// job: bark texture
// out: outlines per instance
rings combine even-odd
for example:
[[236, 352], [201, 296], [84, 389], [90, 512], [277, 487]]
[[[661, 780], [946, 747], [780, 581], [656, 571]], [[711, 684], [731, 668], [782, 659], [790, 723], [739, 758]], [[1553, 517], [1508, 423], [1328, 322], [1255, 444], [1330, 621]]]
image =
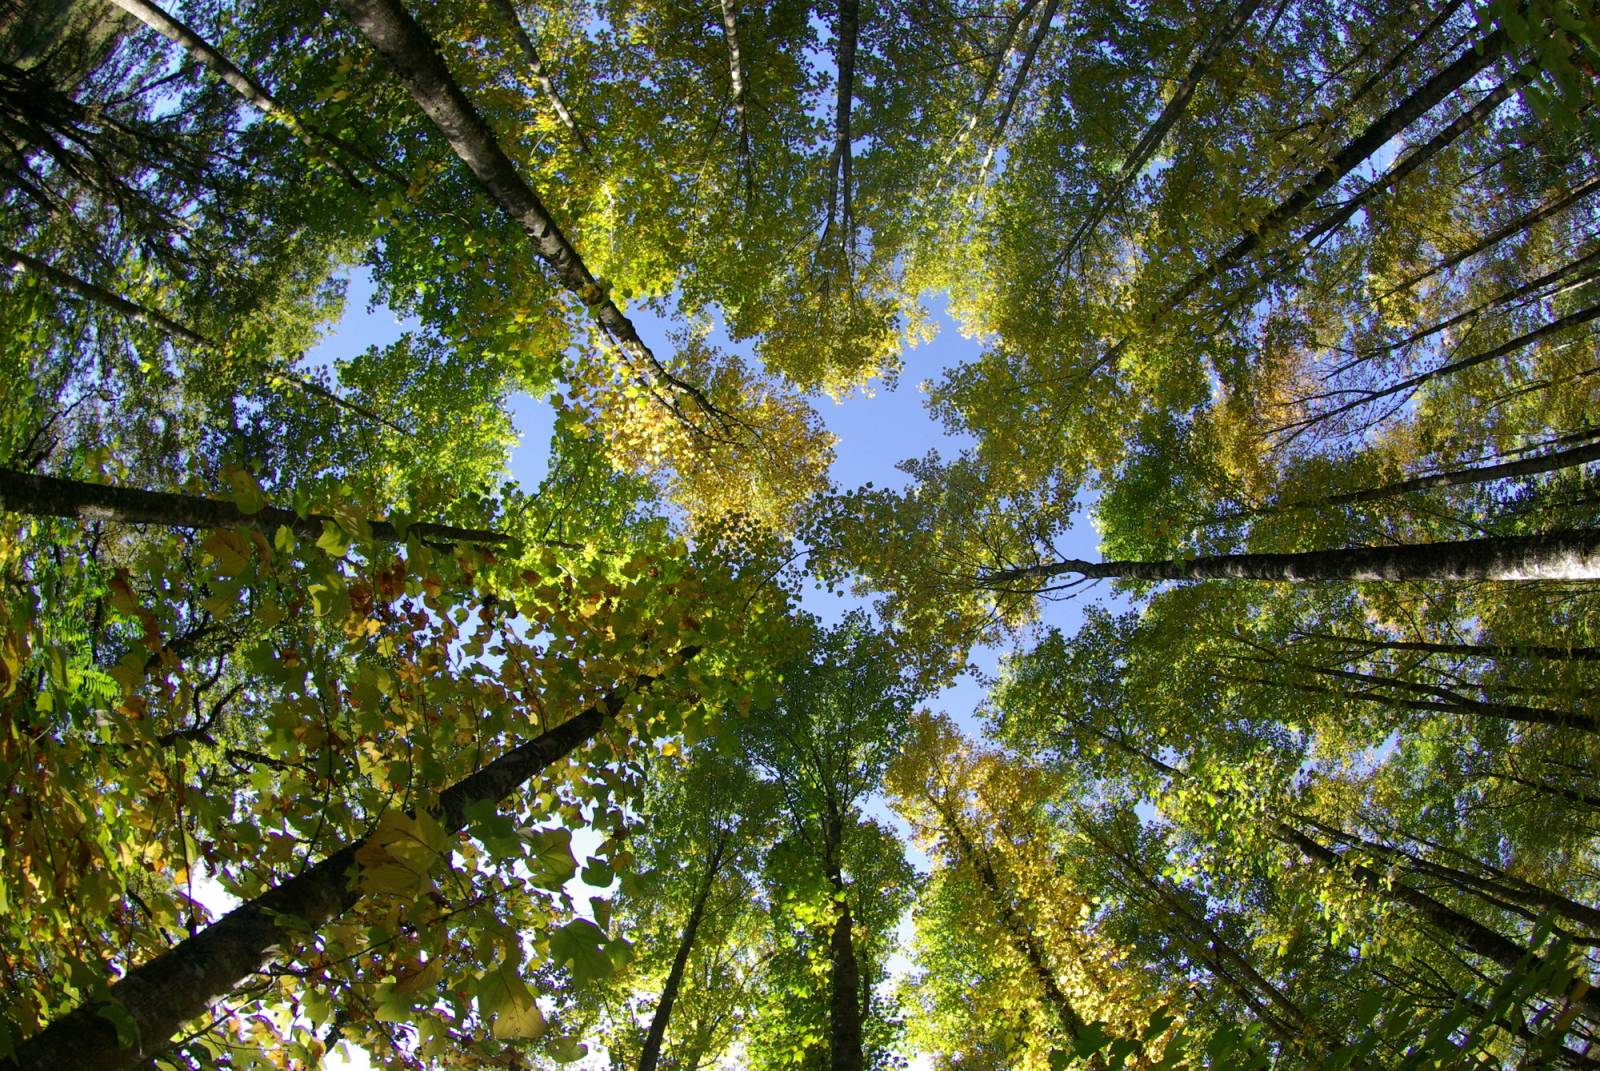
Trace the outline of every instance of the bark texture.
[[825, 833], [825, 865], [826, 875], [836, 895], [836, 919], [830, 937], [830, 1064], [832, 1071], [863, 1071], [865, 1065], [862, 1040], [862, 1000], [860, 975], [852, 935], [852, 920], [840, 863], [842, 820], [836, 813], [829, 817]]
[[632, 322], [610, 299], [531, 187], [522, 178], [489, 127], [450, 74], [430, 34], [395, 0], [339, 0], [339, 5], [365, 39], [387, 63], [454, 152], [507, 215], [530, 237], [536, 252], [568, 291], [578, 298], [642, 374], [651, 374], [665, 386], [692, 400], [706, 415], [722, 415], [698, 388], [673, 375], [642, 340]]
[[[36, 515], [193, 529], [212, 528], [255, 528], [270, 536], [281, 526], [313, 540], [323, 533], [325, 523], [335, 523], [332, 517], [314, 513], [302, 518], [292, 510], [267, 505], [253, 514], [244, 513], [234, 502], [181, 494], [119, 487], [0, 469], [0, 511]], [[511, 536], [495, 531], [463, 528], [446, 524], [414, 523], [407, 531], [425, 540], [500, 545], [510, 544]], [[396, 542], [402, 538], [394, 523], [374, 519], [368, 523], [374, 538]]]
[[[314, 931], [361, 900], [357, 855], [365, 839], [355, 842], [236, 909], [158, 957], [134, 969], [110, 987], [107, 1000], [84, 1004], [18, 1045], [12, 1058], [0, 1062], [1, 1071], [130, 1071], [160, 1053], [183, 1025], [205, 1014], [210, 1005], [281, 954], [281, 945], [294, 943], [296, 930], [282, 928], [279, 921], [286, 916]], [[467, 810], [475, 803], [499, 800], [596, 735], [608, 718], [620, 712], [625, 694], [612, 692], [599, 704], [514, 749], [442, 792], [436, 817], [451, 834], [465, 827]], [[102, 1013], [110, 1005], [119, 1005], [136, 1029], [138, 1041], [131, 1047], [120, 1046], [113, 1022]], [[648, 687], [656, 678], [641, 675], [633, 683], [635, 691]], [[678, 656], [679, 663], [697, 655], [698, 648], [685, 648]]]
[[580, 151], [588, 152], [590, 148], [588, 140], [576, 122], [548, 73], [536, 46], [523, 24], [511, 0], [491, 0], [491, 4], [512, 33], [528, 64], [530, 70], [549, 104], [561, 122], [571, 133]]
[[672, 1012], [698, 933], [699, 928], [719, 870], [725, 843], [718, 840], [710, 857], [705, 878], [686, 923], [668, 975], [648, 1028], [638, 1063], [638, 1071], [655, 1071], [659, 1062], [662, 1047]]
[[1251, 553], [1200, 557], [1184, 560], [1091, 562], [1071, 559], [981, 574], [978, 581], [985, 587], [1016, 590], [1023, 584], [1046, 585], [1055, 578], [1072, 575], [1090, 579], [1194, 580], [1227, 579], [1283, 581], [1540, 580], [1600, 580], [1600, 529], [1578, 529], [1523, 536], [1508, 536], [1386, 547], [1362, 547], [1287, 553]]

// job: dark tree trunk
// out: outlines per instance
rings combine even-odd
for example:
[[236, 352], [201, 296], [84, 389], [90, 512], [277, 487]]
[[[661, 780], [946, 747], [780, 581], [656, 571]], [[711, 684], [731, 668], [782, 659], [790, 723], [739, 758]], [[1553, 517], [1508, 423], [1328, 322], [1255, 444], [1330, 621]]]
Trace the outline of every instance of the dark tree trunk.
[[836, 897], [835, 922], [830, 937], [830, 1071], [863, 1071], [865, 1065], [862, 1039], [861, 982], [852, 935], [852, 919], [840, 862], [842, 843], [842, 818], [836, 813], [829, 815], [824, 833], [826, 875]]
[[1512, 461], [1443, 471], [1356, 491], [1332, 495], [1320, 499], [1284, 502], [1256, 510], [1242, 511], [1217, 517], [1218, 521], [1268, 515], [1290, 510], [1359, 504], [1439, 487], [1470, 486], [1514, 477], [1534, 475], [1583, 465], [1600, 459], [1600, 441]]
[[548, 73], [533, 40], [525, 28], [517, 11], [511, 0], [491, 0], [491, 4], [513, 35], [546, 99], [559, 119], [572, 135], [580, 151], [587, 153], [590, 147], [587, 139], [570, 112]]
[[192, 29], [149, 0], [110, 0], [116, 5], [184, 49], [195, 60], [213, 72], [251, 106], [282, 123], [344, 180], [357, 189], [365, 189], [360, 179], [319, 142], [331, 140], [308, 128], [293, 111], [274, 98], [260, 83], [239, 68]]
[[1550, 645], [1453, 643], [1426, 641], [1391, 641], [1331, 634], [1301, 633], [1306, 638], [1324, 640], [1355, 646], [1367, 651], [1384, 650], [1406, 651], [1470, 657], [1587, 661], [1600, 660], [1600, 647], [1585, 646], [1563, 647]]
[[1236, 39], [1260, 5], [1263, 0], [1240, 0], [1225, 22], [1219, 26], [1193, 60], [1186, 75], [1155, 120], [1131, 151], [1107, 189], [1097, 197], [1092, 209], [1074, 231], [1059, 259], [1068, 261], [1078, 247], [1093, 231], [1128, 184], [1139, 175], [1171, 129], [1181, 118], [1200, 83], [1226, 47]]
[[1517, 336], [1489, 349], [1417, 374], [1382, 389], [1361, 392], [1352, 400], [1294, 423], [1287, 427], [1302, 427], [1311, 425], [1398, 394], [1413, 390], [1427, 383], [1511, 354], [1561, 331], [1587, 323], [1600, 317], [1600, 302], [1586, 308], [1580, 309]]
[[[109, 987], [106, 1000], [84, 1004], [18, 1045], [11, 1059], [0, 1060], [0, 1071], [130, 1071], [162, 1052], [183, 1024], [204, 1015], [211, 1004], [282, 954], [279, 945], [294, 946], [297, 933], [316, 930], [361, 900], [356, 857], [365, 839], [351, 844], [236, 909], [158, 957], [134, 969]], [[527, 741], [442, 792], [436, 814], [441, 825], [452, 834], [461, 831], [473, 803], [498, 801], [598, 734], [605, 722], [622, 708], [625, 693], [611, 693], [604, 701], [532, 740]], [[110, 1005], [119, 1005], [136, 1030], [136, 1044], [122, 1048], [112, 1021], [101, 1013]], [[634, 690], [648, 687], [656, 678], [641, 675], [633, 682]], [[688, 647], [679, 653], [680, 664], [699, 652]], [[279, 928], [283, 918], [295, 919], [294, 929]]]
[[[168, 335], [198, 348], [222, 352], [224, 348], [199, 332], [162, 312], [134, 302], [118, 293], [17, 250], [0, 246], [0, 256], [9, 260], [14, 268], [33, 272], [41, 277], [90, 301], [113, 309], [137, 321], [150, 324]], [[273, 367], [264, 361], [243, 358], [267, 375], [280, 378], [305, 393], [318, 397], [374, 423], [380, 424], [403, 436], [410, 433], [371, 410], [338, 394], [316, 382]]]
[[1341, 148], [1333, 158], [1267, 214], [1254, 227], [1208, 265], [1196, 273], [1167, 298], [1165, 304], [1168, 309], [1180, 306], [1203, 287], [1259, 249], [1265, 239], [1293, 221], [1298, 215], [1410, 125], [1497, 60], [1509, 44], [1504, 32], [1496, 30], [1465, 50], [1452, 63], [1433, 76]]
[[[692, 400], [702, 413], [721, 420], [722, 414], [698, 388], [673, 375], [642, 340], [630, 319], [610, 299], [536, 194], [521, 177], [494, 134], [450, 74], [430, 34], [395, 0], [339, 0], [339, 5], [365, 39], [386, 62], [457, 155], [506, 214], [531, 238], [536, 252], [570, 293], [589, 309], [630, 360], [638, 362], [637, 373], [653, 377], [677, 395]], [[674, 410], [694, 428], [701, 428], [673, 405]]]
[[1047, 1003], [1056, 1014], [1064, 1030], [1073, 1039], [1080, 1038], [1085, 1028], [1085, 1022], [1067, 998], [1049, 965], [1043, 948], [1024, 920], [1015, 911], [987, 857], [972, 843], [953, 812], [942, 801], [929, 799], [943, 818], [945, 830], [956, 843], [961, 856], [971, 868], [988, 894], [1004, 928], [1010, 936], [1015, 950], [1023, 956], [1040, 987]]
[[724, 850], [724, 841], [718, 840], [710, 857], [704, 881], [686, 923], [668, 975], [648, 1028], [638, 1063], [638, 1071], [655, 1071], [660, 1058], [661, 1051], [673, 1008], [693, 949], [706, 904], [712, 891]]
[[[282, 525], [312, 540], [323, 534], [323, 523], [333, 523], [332, 517], [314, 513], [303, 518], [291, 510], [266, 505], [254, 514], [244, 514], [234, 502], [181, 494], [117, 487], [0, 469], [0, 511], [27, 514], [191, 529], [214, 528], [255, 528], [270, 536]], [[460, 542], [499, 545], [510, 544], [511, 537], [500, 532], [462, 528], [446, 524], [416, 523], [407, 532], [429, 541]], [[393, 522], [373, 520], [367, 522], [374, 538], [396, 542], [402, 537]]]
[[[1279, 822], [1275, 834], [1285, 842], [1297, 848], [1318, 865], [1346, 874], [1377, 897], [1412, 909], [1438, 931], [1472, 952], [1493, 962], [1509, 974], [1546, 966], [1544, 959], [1530, 950], [1430, 896], [1361, 864], [1346, 859], [1293, 826]], [[1600, 1022], [1600, 990], [1591, 989], [1583, 980], [1560, 981], [1559, 976], [1548, 994], [1558, 1000], [1572, 1001], [1590, 1021]]]
[[1071, 559], [980, 574], [977, 579], [982, 586], [1004, 590], [1041, 590], [1014, 587], [1029, 581], [1039, 586], [1059, 577], [1074, 575], [1089, 579], [1193, 580], [1220, 579], [1285, 581], [1540, 580], [1600, 580], [1600, 529], [1579, 529], [1524, 536], [1507, 536], [1384, 547], [1361, 547], [1286, 553], [1249, 553], [1201, 557], [1185, 560], [1091, 562]]

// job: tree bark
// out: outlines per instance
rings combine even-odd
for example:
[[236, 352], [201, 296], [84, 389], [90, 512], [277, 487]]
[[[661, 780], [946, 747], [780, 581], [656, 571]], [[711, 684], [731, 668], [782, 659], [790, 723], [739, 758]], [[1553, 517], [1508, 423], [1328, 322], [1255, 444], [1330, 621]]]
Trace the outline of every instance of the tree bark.
[[1448, 882], [1464, 893], [1483, 894], [1550, 911], [1559, 916], [1600, 933], [1600, 908], [1578, 902], [1553, 891], [1516, 879], [1487, 877], [1418, 856], [1407, 850], [1334, 829], [1312, 819], [1303, 819], [1330, 836], [1351, 846], [1402, 861], [1404, 866], [1414, 873]]
[[1255, 510], [1240, 511], [1216, 517], [1217, 522], [1269, 515], [1282, 511], [1359, 504], [1439, 487], [1470, 486], [1509, 478], [1539, 474], [1583, 465], [1600, 459], [1600, 441], [1512, 461], [1443, 471], [1352, 492], [1337, 494], [1318, 499], [1285, 502]]
[[[250, 515], [230, 501], [182, 494], [118, 487], [0, 469], [0, 512], [191, 529], [218, 528], [252, 528], [271, 536], [280, 525], [313, 540], [323, 534], [325, 523], [335, 523], [332, 517], [315, 513], [302, 518], [292, 510], [267, 505]], [[445, 524], [416, 523], [407, 532], [425, 540], [500, 545], [512, 543], [511, 536], [496, 531], [463, 528]], [[392, 521], [374, 520], [367, 522], [374, 538], [397, 542], [403, 537]]]
[[570, 131], [581, 153], [588, 153], [590, 149], [588, 140], [576, 122], [547, 72], [534, 42], [525, 28], [517, 11], [511, 0], [489, 0], [513, 35], [547, 101], [563, 125]]
[[1306, 638], [1358, 646], [1365, 650], [1392, 650], [1474, 657], [1497, 658], [1521, 658], [1588, 661], [1600, 660], [1600, 647], [1584, 646], [1564, 647], [1551, 645], [1450, 643], [1427, 641], [1394, 641], [1321, 633], [1297, 633]]
[[665, 983], [648, 1028], [638, 1063], [638, 1071], [655, 1071], [672, 1012], [703, 916], [705, 907], [712, 891], [724, 849], [724, 841], [718, 840], [709, 859], [705, 880], [689, 915]]
[[747, 202], [752, 197], [754, 181], [745, 93], [742, 56], [737, 27], [736, 0], [720, 0], [721, 18], [727, 50], [730, 81], [731, 102], [734, 110], [739, 142], [741, 165], [745, 172]]
[[1439, 366], [1378, 390], [1362, 391], [1359, 397], [1291, 424], [1286, 427], [1304, 427], [1315, 424], [1391, 396], [1417, 388], [1429, 382], [1513, 353], [1561, 331], [1587, 323], [1600, 317], [1600, 302], [1539, 326], [1482, 352]]
[[1285, 553], [1246, 553], [1177, 560], [1093, 562], [1071, 559], [978, 574], [980, 586], [1004, 590], [1024, 590], [1008, 586], [1030, 581], [1040, 583], [1071, 574], [1088, 579], [1194, 580], [1221, 579], [1289, 581], [1546, 580], [1600, 580], [1600, 529], [1578, 529], [1523, 536], [1505, 536], [1386, 547], [1360, 547]]
[[[172, 337], [199, 348], [225, 353], [225, 348], [197, 331], [162, 312], [139, 304], [113, 291], [18, 250], [0, 246], [0, 256], [9, 261], [14, 269], [30, 271], [55, 284], [93, 302], [113, 309], [139, 322], [150, 324]], [[242, 358], [270, 377], [279, 377], [303, 392], [318, 397], [374, 423], [380, 424], [403, 436], [410, 435], [407, 431], [369, 409], [313, 381], [273, 367], [263, 360]]]
[[1011, 937], [1014, 949], [1023, 956], [1040, 987], [1047, 1003], [1055, 1013], [1066, 1033], [1075, 1040], [1082, 1036], [1086, 1024], [1062, 990], [1035, 935], [1011, 905], [989, 861], [969, 839], [952, 810], [938, 799], [929, 799], [944, 820], [945, 830], [957, 844], [960, 855], [971, 868], [988, 894], [1004, 928]]
[[830, 198], [824, 232], [824, 238], [834, 229], [838, 210], [837, 223], [841, 230], [840, 244], [842, 249], [852, 241], [854, 233], [851, 118], [854, 92], [854, 67], [856, 46], [859, 28], [857, 0], [836, 0], [835, 51], [837, 78], [835, 113], [835, 145], [830, 168]]
[[[1542, 957], [1484, 925], [1425, 894], [1359, 863], [1349, 861], [1288, 823], [1278, 822], [1275, 832], [1279, 839], [1297, 848], [1314, 862], [1328, 869], [1346, 873], [1360, 885], [1382, 899], [1409, 907], [1440, 932], [1512, 974], [1528, 968], [1539, 969], [1547, 965]], [[1575, 1003], [1587, 1018], [1600, 1023], [1600, 990], [1591, 989], [1581, 978], [1569, 983], [1559, 983], [1547, 992], [1555, 999]]]
[[[531, 238], [535, 251], [561, 282], [596, 318], [641, 375], [652, 375], [677, 396], [691, 400], [702, 413], [721, 422], [725, 415], [698, 388], [674, 375], [644, 343], [632, 322], [612, 301], [534, 192], [522, 178], [488, 126], [450, 74], [430, 34], [395, 0], [339, 0], [339, 5], [363, 37], [386, 62], [462, 162], [507, 215]], [[673, 403], [671, 409], [695, 431], [705, 431]]]
[[835, 896], [835, 922], [830, 935], [830, 1071], [863, 1071], [865, 1065], [862, 1038], [861, 990], [860, 974], [852, 936], [852, 919], [840, 862], [842, 842], [842, 817], [836, 812], [828, 816], [825, 832], [825, 872]]
[[1484, 251], [1581, 201], [1600, 188], [1600, 173], [1581, 183], [1578, 187], [1496, 229], [1465, 248], [1437, 263], [1414, 274], [1372, 299], [1375, 304], [1456, 266], [1472, 256]]
[[1090, 212], [1074, 231], [1060, 259], [1065, 262], [1098, 225], [1113, 202], [1133, 179], [1141, 172], [1173, 126], [1181, 119], [1195, 91], [1223, 50], [1237, 38], [1261, 4], [1262, 0], [1240, 0], [1225, 22], [1218, 27], [1193, 60], [1183, 80], [1151, 126], [1147, 128], [1124, 162], [1107, 190], [1098, 196]]
[[[84, 1004], [17, 1045], [12, 1057], [0, 1061], [0, 1071], [132, 1071], [163, 1051], [182, 1025], [205, 1014], [212, 1002], [224, 997], [247, 977], [282, 956], [281, 945], [294, 945], [296, 932], [316, 930], [361, 900], [356, 857], [366, 838], [362, 838], [247, 903], [110, 985], [106, 1000]], [[501, 799], [590, 739], [623, 708], [624, 694], [615, 692], [568, 721], [510, 751], [442, 792], [436, 816], [450, 834], [466, 826], [468, 807]], [[101, 1013], [116, 1004], [136, 1028], [135, 1044], [122, 1048], [111, 1020]], [[641, 675], [634, 682], [634, 690], [646, 688], [657, 678]], [[679, 653], [679, 665], [699, 652], [695, 647]], [[285, 917], [295, 920], [292, 928], [279, 927]]]
[[1194, 274], [1165, 300], [1168, 310], [1180, 306], [1204, 286], [1257, 250], [1268, 236], [1283, 228], [1321, 196], [1406, 128], [1502, 56], [1509, 43], [1503, 31], [1495, 30], [1460, 54], [1450, 65], [1439, 71], [1345, 145], [1326, 164], [1261, 219], [1258, 224], [1204, 268]]
[[[315, 154], [329, 164], [342, 179], [357, 189], [364, 190], [366, 185], [334, 155], [318, 143], [328, 139], [307, 127], [294, 112], [275, 98], [257, 81], [239, 68], [192, 29], [149, 0], [110, 0], [117, 6], [181, 47], [196, 61], [210, 70], [254, 108], [281, 123]], [[342, 143], [333, 138], [334, 143], [349, 148]]]

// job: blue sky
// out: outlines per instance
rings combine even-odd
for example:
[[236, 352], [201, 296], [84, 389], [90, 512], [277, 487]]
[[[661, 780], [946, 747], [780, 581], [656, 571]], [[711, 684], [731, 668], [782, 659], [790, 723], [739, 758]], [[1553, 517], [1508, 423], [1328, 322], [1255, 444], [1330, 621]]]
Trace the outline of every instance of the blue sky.
[[[955, 323], [945, 314], [943, 301], [936, 297], [927, 303], [940, 329], [932, 341], [907, 351], [897, 386], [852, 396], [838, 403], [822, 395], [812, 399], [829, 430], [838, 438], [831, 476], [842, 487], [856, 487], [868, 482], [880, 487], [898, 487], [908, 480], [897, 463], [936, 450], [951, 457], [973, 442], [969, 437], [952, 437], [927, 410], [923, 384], [939, 380], [947, 368], [978, 355], [979, 342], [962, 336]], [[307, 359], [314, 367], [396, 339], [411, 324], [400, 323], [386, 307], [371, 307], [373, 288], [365, 269], [351, 275], [345, 315]], [[511, 399], [510, 410], [521, 439], [508, 464], [510, 475], [525, 487], [535, 487], [546, 472], [553, 410], [543, 401], [522, 393]], [[971, 733], [979, 729], [972, 715], [984, 697], [981, 682], [967, 674], [929, 704], [951, 715]], [[1044, 606], [1043, 623], [1075, 632], [1083, 606], [1110, 599], [1109, 588], [1102, 584], [1071, 601]], [[808, 585], [802, 590], [801, 606], [829, 622], [849, 611], [864, 606], [867, 600], [817, 591]], [[1061, 548], [1065, 554], [1092, 560], [1099, 558], [1098, 537], [1087, 515], [1080, 515]], [[668, 321], [637, 307], [629, 312], [644, 340], [660, 353], [670, 352]], [[996, 649], [974, 651], [973, 662], [985, 675], [996, 671], [1002, 652]], [[749, 346], [732, 346], [744, 356], [749, 357]], [[727, 345], [719, 330], [716, 341]]]

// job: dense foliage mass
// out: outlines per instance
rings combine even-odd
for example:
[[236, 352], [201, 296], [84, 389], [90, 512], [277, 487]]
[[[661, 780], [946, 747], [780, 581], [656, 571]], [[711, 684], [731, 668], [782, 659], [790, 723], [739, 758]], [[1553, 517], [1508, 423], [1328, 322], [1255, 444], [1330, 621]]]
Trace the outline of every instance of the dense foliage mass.
[[[0, 991], [0, 1070], [310, 1067], [337, 1051], [389, 1068], [877, 1069], [1600, 1067], [1600, 489], [1600, 18], [1588, 0], [1402, 2], [1027, 0], [579, 0], [252, 1], [46, 0], [0, 9]], [[928, 387], [931, 410], [968, 447], [906, 460], [899, 487], [837, 487], [820, 405], [897, 377], [938, 296], [976, 346]], [[410, 326], [396, 342], [311, 361], [358, 271]], [[515, 396], [555, 406], [548, 472], [536, 488], [506, 479]], [[984, 644], [1010, 651], [978, 712], [924, 709]], [[1041, 625], [1042, 607], [1103, 580], [1122, 596], [1066, 630]], [[852, 590], [865, 608], [825, 622], [801, 605], [809, 585]], [[1058, 548], [1092, 519], [1106, 560], [1075, 560]]]

